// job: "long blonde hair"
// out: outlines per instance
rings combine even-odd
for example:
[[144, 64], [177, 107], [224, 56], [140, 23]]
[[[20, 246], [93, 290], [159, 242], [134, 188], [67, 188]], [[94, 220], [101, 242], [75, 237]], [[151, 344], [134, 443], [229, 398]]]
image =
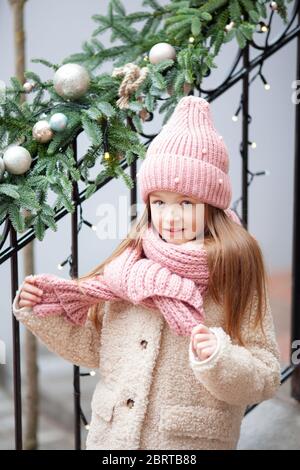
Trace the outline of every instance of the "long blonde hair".
[[[241, 345], [245, 345], [241, 334], [241, 324], [247, 308], [254, 316], [254, 327], [260, 326], [263, 332], [263, 316], [265, 312], [266, 289], [267, 275], [262, 252], [257, 241], [243, 226], [236, 223], [221, 209], [205, 203], [205, 219], [204, 246], [207, 253], [210, 276], [208, 288], [205, 295], [211, 296], [212, 300], [224, 308], [225, 320], [225, 331]], [[134, 223], [127, 235], [110, 256], [88, 273], [77, 278], [78, 284], [82, 280], [87, 280], [103, 273], [104, 266], [122, 253], [130, 245], [142, 251], [142, 239], [143, 233], [151, 219], [150, 203], [148, 198], [146, 206], [138, 222]], [[100, 324], [100, 303], [89, 308], [89, 317], [98, 330]], [[255, 304], [256, 308], [255, 314], [252, 310]]]

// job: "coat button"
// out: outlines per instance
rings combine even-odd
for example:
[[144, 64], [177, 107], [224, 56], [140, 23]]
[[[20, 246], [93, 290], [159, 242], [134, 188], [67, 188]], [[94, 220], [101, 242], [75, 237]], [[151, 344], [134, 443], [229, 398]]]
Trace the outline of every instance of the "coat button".
[[127, 405], [130, 409], [131, 408], [134, 406], [134, 400], [130, 399], [128, 399], [127, 401]]
[[142, 340], [140, 343], [142, 347], [142, 348], [146, 349], [147, 347], [148, 342], [146, 340]]

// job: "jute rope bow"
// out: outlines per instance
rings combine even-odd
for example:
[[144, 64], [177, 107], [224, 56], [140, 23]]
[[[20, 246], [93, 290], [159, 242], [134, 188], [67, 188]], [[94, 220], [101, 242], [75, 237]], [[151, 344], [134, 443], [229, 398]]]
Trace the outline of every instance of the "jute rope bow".
[[112, 75], [114, 77], [120, 77], [125, 76], [121, 83], [118, 92], [119, 98], [116, 103], [120, 109], [127, 108], [129, 103], [130, 96], [135, 92], [145, 79], [149, 70], [146, 66], [141, 68], [135, 64], [131, 63], [128, 63], [123, 66], [118, 68], [114, 68]]

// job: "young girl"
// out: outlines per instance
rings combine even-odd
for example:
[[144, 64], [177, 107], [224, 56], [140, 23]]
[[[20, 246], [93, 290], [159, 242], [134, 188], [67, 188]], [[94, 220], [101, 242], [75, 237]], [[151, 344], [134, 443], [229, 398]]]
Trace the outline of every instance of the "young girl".
[[92, 398], [92, 416], [85, 449], [178, 449], [236, 449], [240, 433], [240, 425], [247, 406], [271, 398], [280, 386], [279, 354], [266, 284], [266, 275], [262, 253], [256, 240], [242, 225], [234, 212], [229, 209], [231, 194], [227, 148], [213, 125], [209, 103], [201, 98], [190, 96], [181, 99], [168, 123], [150, 144], [137, 176], [145, 209], [139, 221], [110, 257], [88, 274], [77, 279], [65, 280], [49, 273], [26, 277], [13, 302], [14, 315], [46, 344], [48, 348], [72, 363], [83, 367], [98, 368], [101, 376]]

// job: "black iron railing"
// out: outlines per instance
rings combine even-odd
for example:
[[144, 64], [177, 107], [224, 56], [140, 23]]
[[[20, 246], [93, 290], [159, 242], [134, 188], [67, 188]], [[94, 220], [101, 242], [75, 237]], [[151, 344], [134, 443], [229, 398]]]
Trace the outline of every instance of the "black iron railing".
[[[273, 43], [269, 44], [269, 32], [263, 46], [258, 45], [254, 41], [250, 41], [244, 49], [238, 53], [228, 74], [223, 82], [213, 90], [197, 89], [199, 96], [205, 95], [206, 99], [211, 102], [224, 93], [238, 81], [242, 80], [242, 94], [240, 104], [242, 112], [242, 139], [240, 150], [242, 161], [242, 195], [240, 199], [242, 203], [241, 218], [246, 229], [248, 224], [248, 207], [249, 175], [253, 176], [248, 166], [249, 125], [252, 119], [249, 113], [250, 91], [250, 86], [253, 79], [249, 80], [250, 72], [258, 67], [258, 75], [265, 60], [266, 60], [291, 41], [297, 37], [297, 73], [295, 79], [300, 81], [300, 1], [295, 3], [291, 18], [281, 34]], [[291, 354], [290, 364], [282, 370], [281, 379], [282, 383], [292, 376], [292, 394], [295, 399], [300, 400], [300, 367], [292, 364], [293, 341], [300, 338], [300, 318], [299, 314], [300, 304], [300, 188], [300, 142], [299, 138], [300, 130], [300, 113], [298, 105], [296, 109], [295, 132], [294, 200], [293, 227], [292, 291]], [[35, 238], [34, 229], [29, 229], [23, 234], [17, 235], [10, 221], [6, 219], [3, 223], [3, 237], [0, 247], [1, 251], [8, 238], [10, 242], [9, 247], [0, 252], [0, 265], [9, 260], [11, 267], [11, 297], [13, 301], [19, 285], [18, 272], [18, 254], [20, 250]], [[20, 344], [19, 323], [12, 314], [14, 397], [15, 431], [15, 449], [22, 450], [22, 412], [21, 389]], [[79, 193], [77, 181], [73, 186], [73, 200], [75, 209], [71, 216], [71, 237], [72, 241], [70, 277], [78, 277], [78, 208], [85, 200], [85, 191]], [[74, 427], [75, 449], [81, 449], [81, 423], [87, 424], [80, 403], [80, 378], [86, 374], [80, 374], [80, 368], [74, 365]], [[137, 197], [137, 190], [136, 185], [130, 190], [130, 202], [131, 208], [136, 207]], [[132, 179], [136, 181], [137, 160], [130, 165], [130, 172]], [[68, 214], [66, 208], [56, 211], [55, 220], [57, 221]], [[250, 61], [250, 47], [262, 52]], [[109, 178], [97, 185], [96, 192], [100, 189], [113, 178]], [[141, 133], [142, 137], [146, 138], [148, 144], [155, 135], [148, 135]], [[73, 143], [74, 154], [77, 162], [77, 139]], [[247, 408], [247, 415], [257, 404]], [[129, 166], [124, 161], [121, 168], [125, 169]], [[131, 214], [131, 219], [135, 219], [135, 214]], [[273, 17], [271, 12], [270, 23]], [[242, 61], [242, 66], [237, 69]]]

